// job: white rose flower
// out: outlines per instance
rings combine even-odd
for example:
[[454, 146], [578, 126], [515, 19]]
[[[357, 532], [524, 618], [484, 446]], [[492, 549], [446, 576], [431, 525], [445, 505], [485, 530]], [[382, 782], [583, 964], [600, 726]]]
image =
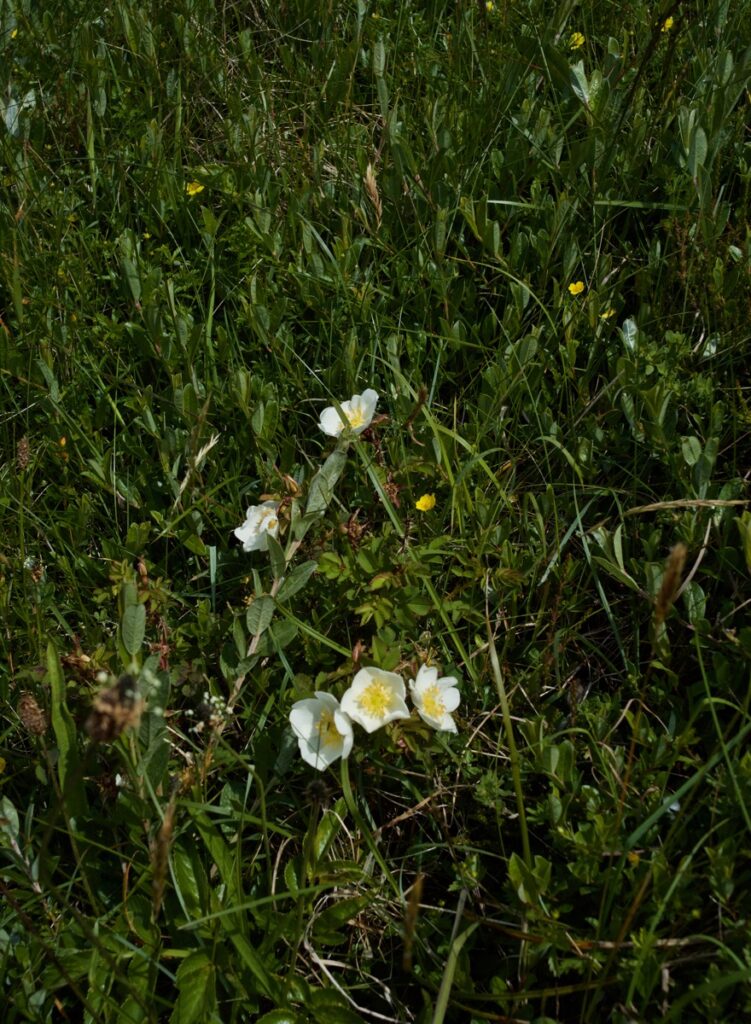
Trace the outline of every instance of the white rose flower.
[[252, 506], [247, 509], [245, 522], [234, 530], [234, 534], [242, 543], [244, 551], [248, 552], [258, 550], [264, 552], [268, 550], [268, 535], [277, 538], [280, 526], [278, 516], [279, 503], [274, 501], [267, 501], [259, 505]]
[[339, 702], [332, 695], [316, 690], [315, 697], [301, 700], [295, 703], [290, 711], [289, 720], [297, 739], [302, 758], [316, 769], [323, 771], [334, 761], [340, 757], [347, 758], [352, 750], [353, 742], [353, 729], [349, 718], [340, 709]]
[[456, 677], [439, 677], [437, 668], [424, 665], [419, 668], [415, 682], [410, 682], [410, 692], [413, 703], [420, 717], [435, 730], [457, 733], [457, 728], [451, 714], [459, 706], [460, 700]]
[[342, 697], [341, 710], [370, 733], [392, 721], [409, 718], [409, 711], [405, 702], [405, 683], [400, 675], [374, 667], [368, 667], [360, 670], [355, 676], [350, 687]]
[[336, 407], [332, 406], [326, 408], [321, 412], [319, 425], [322, 431], [331, 436], [338, 437], [346, 427], [356, 434], [362, 433], [371, 423], [379, 397], [376, 391], [372, 389], [366, 389], [361, 395], [357, 394], [353, 395], [351, 399], [340, 403], [343, 416], [347, 422], [345, 423]]

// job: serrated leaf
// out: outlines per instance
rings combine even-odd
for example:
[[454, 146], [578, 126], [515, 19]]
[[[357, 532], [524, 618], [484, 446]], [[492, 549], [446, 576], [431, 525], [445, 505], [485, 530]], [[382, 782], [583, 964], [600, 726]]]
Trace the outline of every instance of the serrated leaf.
[[199, 951], [189, 955], [180, 965], [177, 971], [176, 984], [178, 995], [170, 1020], [171, 1024], [194, 1024], [199, 1021], [206, 1021], [215, 1008], [215, 966], [204, 951]]
[[247, 610], [246, 617], [246, 623], [249, 634], [252, 636], [261, 635], [268, 627], [272, 619], [275, 609], [274, 600], [268, 595], [262, 595], [254, 600]]
[[146, 610], [143, 604], [127, 605], [124, 610], [121, 623], [121, 636], [123, 645], [128, 654], [134, 657], [138, 655], [141, 651], [145, 634]]

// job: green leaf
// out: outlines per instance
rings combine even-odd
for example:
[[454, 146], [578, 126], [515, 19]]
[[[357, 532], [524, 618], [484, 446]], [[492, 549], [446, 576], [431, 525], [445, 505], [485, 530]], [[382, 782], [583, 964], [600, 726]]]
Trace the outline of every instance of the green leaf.
[[207, 913], [208, 907], [207, 883], [204, 870], [194, 845], [190, 845], [187, 849], [181, 845], [176, 845], [173, 849], [171, 855], [174, 882], [176, 893], [189, 919], [197, 919]]
[[194, 1024], [199, 1021], [204, 1023], [214, 1011], [216, 1006], [215, 991], [215, 967], [205, 952], [199, 951], [189, 955], [180, 965], [177, 971], [176, 982], [178, 996], [170, 1020], [171, 1024]]
[[249, 634], [253, 636], [262, 634], [270, 624], [275, 610], [274, 600], [268, 595], [262, 595], [254, 600], [248, 608], [246, 615], [246, 623]]
[[7, 836], [11, 846], [17, 844], [19, 829], [19, 822], [18, 815], [13, 804], [7, 797], [4, 796], [0, 801], [0, 836]]
[[284, 574], [286, 566], [286, 559], [284, 551], [278, 540], [268, 533], [267, 538], [268, 547], [273, 575], [274, 579], [280, 579]]
[[327, 809], [322, 818], [317, 828], [314, 840], [313, 849], [316, 864], [327, 854], [342, 827], [344, 817], [346, 813], [346, 803], [343, 798], [339, 798], [333, 808]]
[[331, 453], [311, 482], [306, 511], [307, 515], [323, 512], [328, 506], [333, 496], [333, 490], [343, 471], [347, 460], [347, 450], [338, 448]]
[[702, 452], [702, 447], [698, 438], [694, 436], [681, 438], [681, 447], [684, 460], [688, 466], [692, 466], [696, 464]]
[[329, 906], [316, 918], [315, 925], [316, 930], [320, 927], [324, 929], [337, 929], [351, 920], [368, 907], [372, 901], [371, 896], [357, 896], [359, 897], [344, 898]]
[[740, 534], [742, 547], [748, 572], [751, 573], [751, 511], [744, 511], [740, 517], [736, 517], [735, 520]]
[[121, 622], [121, 636], [123, 645], [128, 654], [135, 658], [141, 651], [145, 634], [146, 612], [145, 605], [141, 604], [127, 605], [124, 610]]
[[77, 820], [87, 811], [87, 803], [82, 779], [78, 770], [79, 762], [74, 721], [67, 707], [65, 682], [57, 651], [52, 641], [49, 641], [47, 649], [47, 664], [50, 690], [51, 723], [59, 753], [57, 767], [60, 786], [65, 798], [69, 815]]
[[292, 1010], [286, 1009], [275, 1009], [265, 1014], [260, 1018], [258, 1018], [256, 1024], [304, 1024], [304, 1018]]
[[284, 580], [278, 592], [278, 601], [288, 601], [293, 596], [306, 586], [312, 575], [316, 572], [319, 564], [315, 561], [311, 560], [303, 563], [295, 568]]
[[532, 905], [536, 904], [549, 886], [552, 868], [550, 862], [543, 857], [535, 855], [534, 860], [534, 866], [530, 867], [514, 852], [509, 859], [508, 868], [508, 874], [520, 900], [524, 903]]
[[584, 62], [582, 60], [571, 66], [570, 73], [570, 84], [576, 96], [588, 108], [590, 95], [589, 86], [584, 68]]

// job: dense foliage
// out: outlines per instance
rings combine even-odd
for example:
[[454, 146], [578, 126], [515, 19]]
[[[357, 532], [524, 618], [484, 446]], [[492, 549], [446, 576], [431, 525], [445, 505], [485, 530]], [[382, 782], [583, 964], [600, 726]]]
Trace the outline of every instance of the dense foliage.
[[[173, 0], [169, 3], [0, 0], [0, 445], [0, 1003], [5, 1023], [70, 1021], [186, 1024], [523, 1021], [532, 1022], [741, 1021], [751, 1013], [751, 493], [750, 22], [742, 3], [698, 3], [394, 0]], [[352, 754], [321, 773], [299, 757], [289, 709], [318, 690], [341, 696], [367, 665], [412, 679], [426, 662], [459, 680], [458, 733], [436, 731], [414, 712], [369, 735], [357, 726]], [[379, 394], [368, 429], [334, 438], [319, 429], [321, 411], [371, 387]], [[273, 500], [281, 526], [264, 550], [245, 550], [232, 536], [249, 507]]]

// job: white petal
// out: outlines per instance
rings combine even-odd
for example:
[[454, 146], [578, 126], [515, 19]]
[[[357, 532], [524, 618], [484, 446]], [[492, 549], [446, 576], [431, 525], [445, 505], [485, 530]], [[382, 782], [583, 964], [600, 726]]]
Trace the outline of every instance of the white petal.
[[420, 692], [427, 687], [435, 684], [438, 676], [438, 670], [435, 666], [421, 665], [418, 671], [415, 682], [417, 688]]
[[336, 437], [341, 433], [344, 428], [344, 424], [336, 408], [332, 406], [324, 409], [321, 414], [319, 424], [321, 430], [328, 435]]
[[290, 723], [295, 733], [298, 738], [308, 738], [312, 736], [317, 736], [316, 725], [320, 718], [320, 711], [317, 700], [307, 699], [296, 702], [291, 709], [289, 716]]
[[328, 710], [335, 712], [339, 709], [339, 701], [332, 695], [323, 691], [315, 691], [315, 699]]
[[368, 422], [372, 420], [379, 397], [377, 392], [372, 389], [367, 389], [360, 395], [367, 414]]
[[313, 767], [319, 770], [325, 770], [329, 765], [342, 756], [342, 744], [334, 743], [329, 743], [324, 746], [318, 746], [313, 742], [300, 739], [298, 742], [300, 753], [304, 760]]
[[459, 691], [455, 688], [453, 687], [443, 690], [441, 696], [446, 712], [450, 713], [456, 710], [460, 703], [461, 697]]

